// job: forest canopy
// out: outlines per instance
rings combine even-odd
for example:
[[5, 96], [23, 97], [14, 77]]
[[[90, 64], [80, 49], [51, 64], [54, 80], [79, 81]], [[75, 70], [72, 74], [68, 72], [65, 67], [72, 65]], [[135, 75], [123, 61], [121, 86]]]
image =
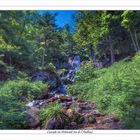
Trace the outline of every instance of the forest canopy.
[[76, 22], [76, 26], [74, 31], [71, 31], [71, 25], [66, 25], [62, 28], [56, 26], [55, 19], [56, 14], [45, 12], [41, 15], [39, 11], [0, 11], [0, 38], [1, 44], [0, 48], [1, 64], [5, 73], [10, 68], [9, 72], [13, 70], [15, 72], [11, 72], [11, 76], [15, 73], [17, 69], [28, 72], [33, 71], [37, 69], [46, 69], [47, 65], [51, 63], [55, 65], [61, 65], [60, 63], [77, 54], [84, 60], [102, 61], [102, 59], [107, 60], [113, 63], [119, 59], [120, 57], [124, 57], [128, 55], [131, 55], [136, 52], [140, 49], [138, 37], [139, 37], [139, 11], [77, 11], [73, 17], [74, 22]]

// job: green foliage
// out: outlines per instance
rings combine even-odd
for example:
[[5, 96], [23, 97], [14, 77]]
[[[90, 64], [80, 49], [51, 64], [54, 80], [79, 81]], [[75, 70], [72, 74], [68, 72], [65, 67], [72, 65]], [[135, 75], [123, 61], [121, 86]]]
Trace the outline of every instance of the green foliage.
[[80, 70], [77, 71], [75, 75], [75, 82], [88, 82], [91, 78], [95, 76], [94, 73], [94, 68], [93, 70], [94, 66], [94, 65], [92, 61], [87, 61], [89, 62], [83, 62], [85, 63], [81, 66]]
[[46, 125], [50, 119], [56, 119], [58, 122], [64, 120], [62, 121], [66, 121], [64, 122], [68, 121], [68, 119], [64, 113], [62, 112], [62, 108], [58, 102], [53, 102], [55, 103], [50, 103], [50, 104], [43, 108], [39, 111], [39, 114], [43, 121], [43, 125]]
[[54, 64], [53, 63], [49, 63], [46, 68], [48, 71], [56, 73], [56, 68]]
[[64, 68], [65, 69], [61, 69], [57, 70], [58, 77], [59, 76], [64, 75], [64, 73], [68, 70]]
[[1, 52], [10, 51], [8, 52], [12, 51], [16, 51], [16, 47], [6, 43], [2, 37], [1, 35], [0, 38], [0, 50]]
[[[119, 59], [126, 56], [131, 55], [140, 50], [139, 41], [140, 32], [139, 27], [140, 11], [80, 11], [75, 14], [76, 26], [74, 30], [68, 25], [66, 25], [62, 28], [57, 28], [55, 21], [56, 14], [52, 14], [51, 12], [43, 12], [41, 15], [39, 11], [1, 11], [0, 14], [0, 107], [0, 128], [26, 128], [26, 120], [24, 115], [25, 103], [30, 100], [42, 97], [48, 88], [48, 86], [40, 82], [31, 83], [28, 75], [34, 71], [38, 70], [49, 71], [50, 77], [55, 80], [49, 82], [52, 83], [59, 82], [59, 77], [65, 73], [64, 64], [69, 58], [78, 54], [81, 58], [81, 60], [91, 60], [95, 62], [106, 61], [105, 63], [114, 63], [116, 58], [120, 57]], [[80, 70], [75, 73], [75, 84], [69, 85], [68, 90], [70, 94], [76, 95], [89, 100], [97, 100], [100, 109], [106, 112], [115, 112], [126, 120], [126, 124], [131, 128], [139, 128], [138, 108], [139, 108], [138, 100], [140, 75], [139, 70], [140, 66], [139, 64], [140, 56], [139, 53], [131, 60], [127, 59], [113, 65], [113, 66], [99, 70], [93, 70], [94, 64], [90, 62], [83, 64]], [[56, 117], [61, 118], [60, 107], [56, 104], [52, 104], [42, 111], [43, 120], [45, 120], [46, 114], [50, 114], [48, 119], [54, 115], [60, 114]], [[61, 69], [57, 70], [56, 66]], [[132, 120], [135, 120], [133, 125]]]
[[100, 70], [94, 71], [97, 75], [97, 77], [91, 77], [90, 81], [88, 82], [79, 82], [73, 85], [69, 85], [69, 86], [68, 90], [69, 94], [80, 96], [82, 98], [90, 100], [94, 100], [97, 101], [98, 107], [101, 110], [105, 112], [114, 112], [121, 117], [122, 117], [126, 124], [127, 128], [139, 129], [140, 127], [136, 124], [139, 124], [140, 122], [138, 118], [140, 117], [139, 109], [139, 102], [140, 94], [139, 96], [140, 74], [140, 62], [139, 64], [140, 58], [140, 53], [138, 53], [130, 62], [130, 57], [129, 60], [125, 59], [111, 66], [111, 67]]
[[21, 100], [23, 98], [25, 102], [25, 99], [30, 100], [28, 99], [41, 98], [45, 91], [47, 91], [48, 87], [45, 83], [44, 85], [41, 81], [34, 82], [32, 83], [25, 80], [12, 80], [14, 81], [9, 81], [5, 83], [3, 87], [1, 89], [1, 95], [8, 95], [10, 94], [11, 96], [15, 96], [13, 97]]
[[22, 79], [26, 80], [30, 80], [30, 78], [29, 78], [27, 73], [20, 71], [18, 71], [16, 78], [16, 79], [21, 80], [19, 79], [24, 80]]
[[37, 82], [31, 83], [25, 80], [16, 80], [14, 81], [9, 81], [1, 85], [0, 92], [0, 129], [22, 129], [27, 127], [28, 121], [25, 115], [25, 104], [28, 102], [26, 101], [32, 100], [37, 98], [41, 98], [48, 88], [49, 87], [41, 82]]

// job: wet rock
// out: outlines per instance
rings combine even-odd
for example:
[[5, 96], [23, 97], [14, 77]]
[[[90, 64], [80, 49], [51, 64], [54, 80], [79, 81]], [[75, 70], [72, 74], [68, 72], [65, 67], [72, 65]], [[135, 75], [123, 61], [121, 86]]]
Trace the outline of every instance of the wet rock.
[[67, 102], [72, 101], [72, 98], [68, 96], [60, 96], [59, 98], [61, 102]]
[[57, 99], [58, 101], [58, 97], [52, 97], [48, 99], [47, 98], [46, 103], [51, 103], [56, 101]]
[[55, 129], [56, 128], [57, 120], [55, 118], [51, 118], [53, 119], [50, 119], [44, 128], [45, 129]]
[[37, 100], [33, 100], [33, 101], [28, 103], [26, 106], [29, 107], [34, 107], [39, 108], [43, 107], [52, 102], [56, 102], [54, 101], [58, 100], [58, 98], [53, 96], [54, 97], [47, 98], [49, 99]]
[[69, 108], [72, 104], [71, 100], [70, 102], [67, 102], [61, 103], [61, 106], [65, 108]]
[[[67, 69], [68, 70], [64, 72], [62, 76], [61, 74], [60, 81], [64, 84], [65, 82], [65, 84], [69, 83], [73, 83], [74, 81], [74, 73], [79, 69], [81, 64], [80, 60], [80, 56], [75, 56], [72, 61], [72, 59], [69, 59], [69, 66], [67, 65], [68, 66], [67, 68], [65, 64], [65, 66]], [[66, 64], [68, 64], [67, 62]]]
[[59, 93], [60, 94], [66, 95], [67, 91], [67, 86], [66, 85], [62, 85], [57, 87], [53, 90], [49, 92], [51, 93], [49, 94], [54, 94], [54, 95]]
[[86, 117], [87, 121], [87, 123], [95, 123], [96, 122], [96, 118], [92, 115], [90, 115]]
[[66, 84], [71, 83], [75, 82], [74, 81], [74, 76], [75, 70], [73, 69], [69, 69], [69, 70], [65, 72], [63, 76], [61, 77], [61, 81]]
[[102, 121], [101, 122], [102, 124], [114, 122], [116, 121], [115, 117], [116, 118], [113, 114], [108, 114], [107, 116], [103, 117]]
[[109, 129], [107, 130], [116, 129], [122, 129], [124, 126], [121, 120], [115, 116], [113, 115], [115, 114], [108, 114], [103, 116], [97, 117], [96, 116], [96, 120], [97, 124], [93, 127], [93, 129], [97, 128], [95, 129]]
[[57, 81], [58, 83], [57, 77], [55, 73], [52, 73], [48, 71], [49, 72], [43, 71], [37, 71], [33, 73], [32, 76], [32, 81], [43, 81], [49, 84], [50, 86], [55, 87], [57, 86]]
[[[30, 116], [30, 128], [41, 129], [122, 129], [122, 123], [119, 118], [114, 115], [116, 114], [101, 114], [96, 108], [96, 103], [94, 102], [86, 102], [80, 99], [73, 100], [73, 98], [68, 96], [64, 96], [63, 94], [58, 94], [54, 95], [42, 100], [36, 100], [32, 102], [31, 102], [27, 105], [28, 109], [28, 116]], [[58, 116], [54, 116], [55, 118], [50, 119], [46, 125], [40, 128], [40, 119], [37, 115], [38, 109], [52, 102], [56, 102], [57, 100], [60, 104], [62, 108], [62, 115]]]
[[78, 124], [75, 122], [71, 122], [70, 124], [70, 128], [73, 129], [77, 129], [78, 128]]
[[28, 104], [25, 105], [30, 108], [31, 107], [33, 107], [35, 103], [34, 99], [33, 101], [28, 103]]
[[82, 117], [79, 117], [79, 123], [81, 124], [85, 122], [85, 120], [84, 116], [80, 116]]
[[77, 103], [84, 103], [85, 101], [81, 99], [77, 99]]
[[84, 117], [85, 123], [88, 123], [86, 124], [91, 123], [95, 123], [96, 122], [96, 118], [92, 113], [92, 112], [85, 114]]
[[92, 110], [82, 110], [81, 113], [83, 115], [90, 113]]
[[98, 110], [93, 110], [92, 113], [94, 116], [99, 117], [102, 115]]
[[29, 125], [28, 123], [29, 127], [30, 128], [34, 128], [40, 125], [41, 121], [40, 116], [39, 118], [38, 113], [39, 109], [35, 107], [31, 107], [27, 109], [26, 114], [27, 119], [28, 117]]
[[33, 100], [33, 101], [28, 103], [26, 106], [29, 107], [33, 107], [40, 108], [46, 105], [46, 100]]
[[54, 95], [48, 93], [44, 95], [42, 99], [48, 99], [52, 97], [54, 97]]
[[77, 97], [73, 96], [72, 95], [72, 100], [75, 101], [78, 99]]
[[61, 85], [63, 86], [59, 86], [58, 89], [57, 87], [58, 93], [62, 93], [62, 94], [66, 95], [67, 91], [67, 86], [65, 85]]
[[90, 102], [90, 106], [92, 109], [96, 109], [96, 107], [97, 107], [95, 102], [91, 103]]
[[75, 69], [79, 69], [81, 64], [80, 60], [80, 56], [76, 55], [78, 56], [75, 56], [72, 62], [72, 67]]
[[85, 103], [81, 103], [79, 104], [79, 108], [81, 108], [83, 110], [91, 110], [93, 108], [89, 105], [88, 104], [86, 101]]
[[57, 118], [53, 118], [49, 120], [44, 128], [47, 129], [64, 129], [65, 123], [63, 119], [64, 118], [59, 118], [61, 117]]

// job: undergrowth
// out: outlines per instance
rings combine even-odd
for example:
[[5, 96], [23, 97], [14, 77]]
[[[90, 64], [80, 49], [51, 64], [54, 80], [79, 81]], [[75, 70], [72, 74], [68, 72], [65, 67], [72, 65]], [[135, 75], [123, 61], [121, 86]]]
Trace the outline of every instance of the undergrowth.
[[48, 87], [47, 85], [42, 83], [43, 82], [36, 82], [32, 83], [28, 81], [24, 80], [15, 80], [11, 81], [8, 81], [2, 84], [0, 88], [0, 129], [22, 129], [27, 127], [28, 125], [28, 121], [26, 117], [25, 110], [25, 104], [29, 101], [34, 99], [41, 98], [47, 89]]
[[[90, 69], [92, 68], [88, 67], [89, 71], [85, 72], [85, 73], [82, 77], [84, 78], [76, 81], [73, 85], [69, 85], [68, 88], [68, 93], [71, 95], [76, 96], [89, 100], [95, 100], [97, 103], [99, 109], [104, 112], [114, 112], [124, 120], [127, 128], [139, 129], [140, 127], [140, 114], [139, 110], [140, 104], [140, 53], [137, 53], [132, 59], [128, 58], [127, 60], [127, 58], [119, 62], [114, 63], [112, 66], [98, 70]], [[82, 71], [84, 67], [82, 67], [80, 71]], [[80, 77], [80, 74], [78, 73], [79, 75], [75, 76]], [[90, 75], [90, 80], [89, 78], [87, 79]]]

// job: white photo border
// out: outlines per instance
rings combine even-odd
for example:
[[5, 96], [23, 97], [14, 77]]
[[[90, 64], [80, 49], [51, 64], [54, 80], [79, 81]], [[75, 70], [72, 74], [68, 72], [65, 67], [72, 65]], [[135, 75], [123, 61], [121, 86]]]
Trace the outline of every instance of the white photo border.
[[[140, 0], [0, 0], [0, 10], [140, 10]], [[72, 134], [65, 133], [61, 133], [61, 131], [60, 130], [60, 135], [58, 132], [46, 130], [0, 130], [0, 140], [140, 140], [140, 130], [92, 130], [92, 134], [89, 133], [83, 130], [79, 134], [71, 133]]]

